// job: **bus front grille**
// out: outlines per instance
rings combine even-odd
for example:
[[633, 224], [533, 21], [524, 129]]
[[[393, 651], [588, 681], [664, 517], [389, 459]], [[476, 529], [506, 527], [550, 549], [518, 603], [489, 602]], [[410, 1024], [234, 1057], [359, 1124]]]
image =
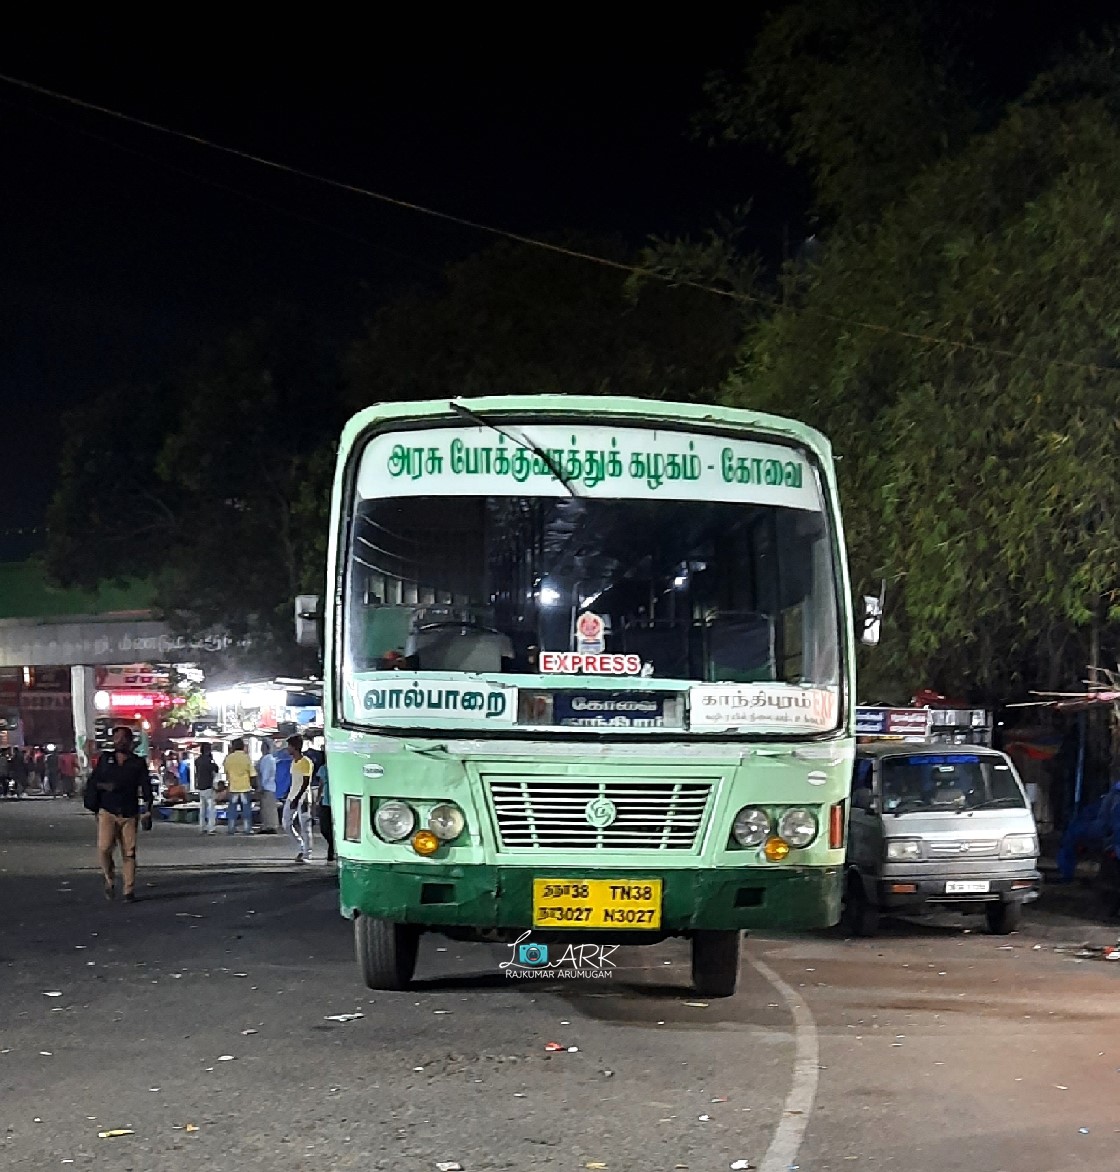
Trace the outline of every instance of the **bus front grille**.
[[692, 851], [696, 846], [718, 778], [691, 778], [670, 781], [658, 776], [631, 776], [607, 779], [586, 779], [567, 776], [483, 774], [502, 849]]

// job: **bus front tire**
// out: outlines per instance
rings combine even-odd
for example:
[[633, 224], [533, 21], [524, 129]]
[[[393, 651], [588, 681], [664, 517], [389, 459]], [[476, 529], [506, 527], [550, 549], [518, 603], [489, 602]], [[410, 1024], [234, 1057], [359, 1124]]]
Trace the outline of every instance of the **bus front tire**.
[[691, 941], [691, 964], [693, 988], [698, 995], [710, 997], [729, 997], [735, 994], [739, 974], [742, 933], [736, 930], [707, 930], [694, 932]]
[[354, 922], [355, 949], [358, 963], [364, 983], [371, 989], [401, 991], [409, 987], [415, 971], [420, 934], [417, 928], [359, 914]]

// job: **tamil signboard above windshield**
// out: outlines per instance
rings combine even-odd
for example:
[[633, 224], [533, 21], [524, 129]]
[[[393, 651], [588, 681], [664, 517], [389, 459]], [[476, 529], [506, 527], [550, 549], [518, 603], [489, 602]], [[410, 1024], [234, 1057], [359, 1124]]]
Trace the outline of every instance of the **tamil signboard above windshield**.
[[774, 443], [665, 429], [622, 427], [502, 424], [502, 433], [484, 427], [453, 427], [389, 432], [374, 437], [365, 448], [358, 471], [357, 490], [360, 499], [409, 496], [558, 496], [569, 495], [618, 498], [653, 497], [687, 500], [724, 500], [816, 510], [821, 507], [815, 474], [800, 450]]

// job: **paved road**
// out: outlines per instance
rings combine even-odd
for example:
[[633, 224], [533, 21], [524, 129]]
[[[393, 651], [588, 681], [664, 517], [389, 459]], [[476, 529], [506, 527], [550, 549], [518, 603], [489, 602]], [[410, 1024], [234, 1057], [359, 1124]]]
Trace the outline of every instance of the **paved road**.
[[[741, 994], [727, 1002], [698, 1003], [687, 988], [687, 951], [680, 942], [627, 951], [610, 981], [515, 983], [499, 971], [508, 949], [425, 938], [416, 989], [404, 994], [371, 994], [357, 983], [348, 926], [336, 915], [332, 876], [323, 865], [296, 869], [285, 844], [269, 839], [202, 838], [190, 827], [163, 825], [141, 839], [141, 903], [106, 904], [91, 864], [91, 820], [72, 803], [0, 803], [0, 1168], [79, 1168], [171, 1172], [183, 1169], [386, 1169], [433, 1172], [438, 1162], [457, 1161], [469, 1172], [498, 1169], [725, 1170], [741, 1159], [770, 1172], [902, 1169], [911, 1172], [1067, 1172], [1120, 1167], [1120, 965], [1079, 959], [1063, 945], [1116, 940], [1116, 931], [1041, 912], [1017, 935], [1001, 940], [953, 923], [895, 924], [870, 944], [827, 934], [750, 940]], [[345, 1024], [324, 1019], [347, 1011], [365, 1015]], [[550, 1040], [578, 1049], [546, 1054]], [[98, 1138], [116, 1128], [132, 1135]]]

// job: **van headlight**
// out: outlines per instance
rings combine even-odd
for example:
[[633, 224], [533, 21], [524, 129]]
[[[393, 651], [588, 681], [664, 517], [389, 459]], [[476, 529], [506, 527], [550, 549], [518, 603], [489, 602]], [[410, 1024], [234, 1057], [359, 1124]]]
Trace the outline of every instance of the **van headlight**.
[[815, 839], [818, 829], [817, 820], [813, 810], [795, 807], [787, 810], [782, 814], [778, 822], [777, 834], [794, 848], [802, 848], [807, 846]]
[[741, 809], [736, 816], [732, 828], [732, 834], [736, 842], [743, 847], [759, 847], [770, 833], [770, 817], [762, 808], [748, 806]]
[[922, 848], [921, 839], [888, 839], [886, 847], [886, 857], [888, 861], [910, 861], [919, 860], [922, 855]]
[[1039, 854], [1039, 848], [1037, 837], [1032, 834], [1011, 834], [1004, 837], [1001, 847], [1000, 858], [1033, 858]]
[[399, 801], [387, 801], [378, 806], [374, 819], [375, 827], [380, 837], [387, 842], [396, 842], [408, 837], [416, 824], [416, 815], [409, 805]]
[[442, 803], [432, 808], [428, 818], [428, 829], [439, 839], [444, 842], [449, 842], [459, 837], [465, 826], [465, 816], [459, 807], [452, 803]]

